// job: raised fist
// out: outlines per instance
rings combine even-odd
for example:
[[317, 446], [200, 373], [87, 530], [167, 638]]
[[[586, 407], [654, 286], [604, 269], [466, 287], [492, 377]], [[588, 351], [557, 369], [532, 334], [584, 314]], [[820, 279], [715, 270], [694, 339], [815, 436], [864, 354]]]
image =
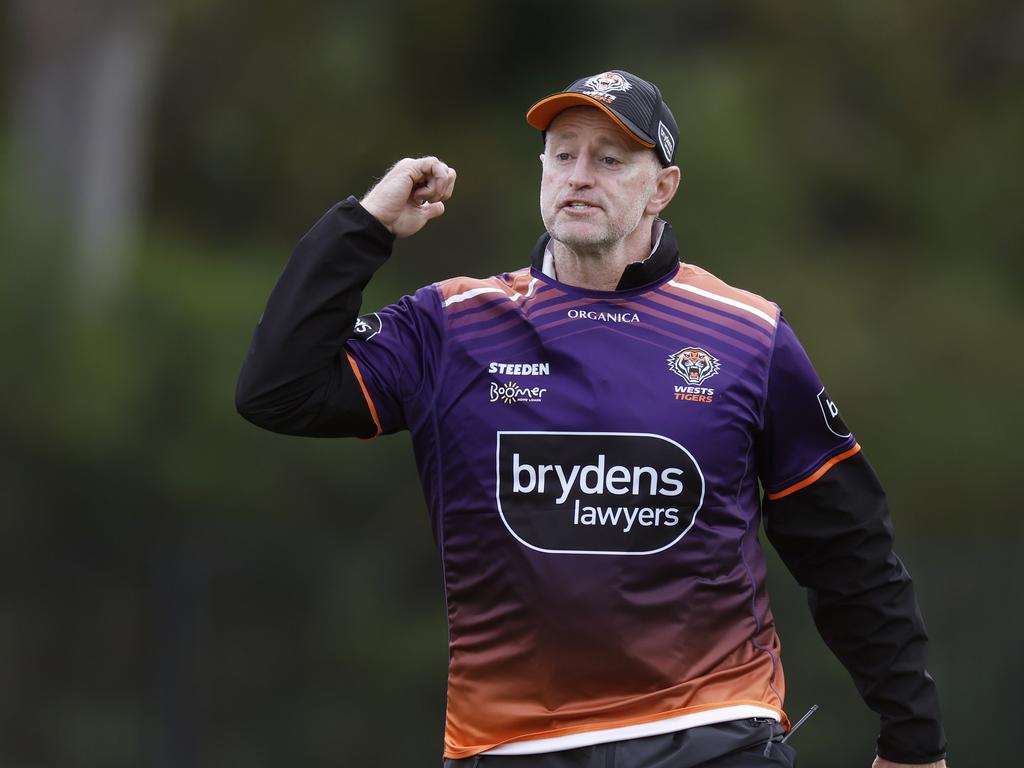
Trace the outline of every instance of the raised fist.
[[444, 201], [451, 197], [456, 178], [456, 171], [434, 156], [418, 158], [406, 158], [398, 161], [364, 197], [360, 202], [365, 209], [398, 238], [406, 237], [416, 233], [430, 220], [438, 217], [445, 212]]

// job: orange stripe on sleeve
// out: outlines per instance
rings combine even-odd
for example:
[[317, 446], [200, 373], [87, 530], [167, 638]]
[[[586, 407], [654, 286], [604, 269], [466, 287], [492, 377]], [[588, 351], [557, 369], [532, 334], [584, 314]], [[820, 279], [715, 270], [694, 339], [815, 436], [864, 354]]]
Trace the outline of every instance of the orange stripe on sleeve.
[[348, 352], [344, 352], [356, 377], [358, 383], [368, 406], [370, 414], [377, 430], [376, 434], [371, 437], [376, 437], [382, 433], [382, 429], [374, 403], [366, 387], [359, 367], [354, 358]]
[[819, 469], [809, 476], [802, 480], [780, 491], [766, 494], [769, 500], [776, 500], [791, 494], [814, 483], [836, 464], [858, 453], [861, 449], [860, 444], [855, 444], [853, 447], [835, 456], [822, 465]]

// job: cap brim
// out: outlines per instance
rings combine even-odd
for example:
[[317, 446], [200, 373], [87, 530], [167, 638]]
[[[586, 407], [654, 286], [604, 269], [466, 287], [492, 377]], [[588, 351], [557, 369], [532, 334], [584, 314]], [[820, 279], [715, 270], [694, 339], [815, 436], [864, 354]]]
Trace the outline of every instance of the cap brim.
[[593, 106], [599, 108], [606, 114], [629, 136], [644, 147], [655, 148], [655, 143], [644, 135], [633, 125], [627, 122], [602, 102], [585, 94], [573, 93], [560, 93], [545, 98], [533, 105], [527, 113], [527, 123], [541, 131], [546, 131], [554, 117], [565, 109], [576, 106]]

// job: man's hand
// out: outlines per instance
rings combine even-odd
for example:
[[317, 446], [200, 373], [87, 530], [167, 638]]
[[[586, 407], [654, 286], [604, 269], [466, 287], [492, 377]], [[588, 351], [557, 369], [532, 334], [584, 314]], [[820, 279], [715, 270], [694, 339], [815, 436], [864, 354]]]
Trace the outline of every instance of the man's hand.
[[444, 201], [451, 197], [456, 178], [456, 172], [437, 158], [431, 157], [402, 159], [389, 169], [385, 176], [361, 199], [361, 205], [399, 239], [416, 233], [430, 220], [441, 216], [445, 211]]
[[876, 757], [871, 768], [948, 768], [945, 759], [926, 764], [909, 764], [897, 763], [878, 757]]

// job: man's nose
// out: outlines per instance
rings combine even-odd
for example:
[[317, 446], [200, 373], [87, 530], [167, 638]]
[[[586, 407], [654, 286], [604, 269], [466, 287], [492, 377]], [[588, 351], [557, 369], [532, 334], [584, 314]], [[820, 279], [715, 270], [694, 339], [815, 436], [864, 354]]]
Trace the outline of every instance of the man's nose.
[[585, 154], [581, 153], [577, 158], [572, 168], [572, 171], [568, 180], [569, 184], [575, 188], [587, 187], [593, 185], [593, 166], [591, 158]]

